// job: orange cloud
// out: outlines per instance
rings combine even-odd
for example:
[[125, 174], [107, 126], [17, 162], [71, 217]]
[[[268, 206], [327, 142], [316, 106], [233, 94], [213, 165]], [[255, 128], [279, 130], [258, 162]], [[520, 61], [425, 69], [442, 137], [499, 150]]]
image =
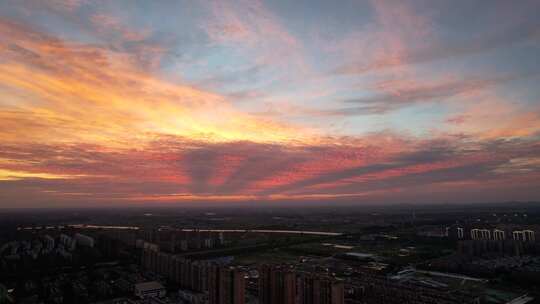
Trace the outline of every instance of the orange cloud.
[[450, 129], [453, 132], [460, 132], [473, 135], [478, 138], [487, 139], [497, 139], [526, 138], [532, 136], [540, 132], [540, 109], [533, 107], [521, 106], [513, 100], [501, 97], [494, 90], [481, 90], [477, 95], [472, 98], [470, 103], [463, 103], [460, 109], [460, 113], [458, 117], [466, 117], [466, 119], [459, 120], [460, 124], [451, 124]]
[[[4, 140], [55, 141], [83, 140], [96, 143], [101, 142], [117, 143], [134, 140], [143, 144], [148, 133], [156, 133], [219, 141], [248, 140], [259, 142], [284, 142], [294, 140], [309, 140], [310, 135], [297, 128], [250, 116], [237, 111], [221, 96], [196, 89], [186, 85], [171, 83], [148, 74], [134, 66], [128, 54], [115, 52], [100, 47], [74, 44], [59, 40], [10, 22], [1, 22], [0, 32], [4, 38], [2, 42], [4, 47], [1, 56], [6, 59], [0, 65], [0, 80], [7, 89], [2, 91], [3, 98], [12, 100], [11, 105], [4, 109], [2, 116], [9, 121], [25, 120], [24, 115], [43, 118], [26, 139], [8, 129], [3, 130], [0, 135]], [[49, 128], [41, 127], [49, 124]]]

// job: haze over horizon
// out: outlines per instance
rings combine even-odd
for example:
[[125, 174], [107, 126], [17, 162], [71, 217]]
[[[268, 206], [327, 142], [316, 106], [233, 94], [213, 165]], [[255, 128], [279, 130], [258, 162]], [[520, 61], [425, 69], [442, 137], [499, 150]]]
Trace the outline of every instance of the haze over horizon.
[[0, 2], [0, 208], [159, 205], [177, 203], [301, 202], [307, 204], [316, 202], [366, 204], [540, 201], [540, 30], [540, 1], [359, 1], [211, 1], [171, 1], [7, 0]]

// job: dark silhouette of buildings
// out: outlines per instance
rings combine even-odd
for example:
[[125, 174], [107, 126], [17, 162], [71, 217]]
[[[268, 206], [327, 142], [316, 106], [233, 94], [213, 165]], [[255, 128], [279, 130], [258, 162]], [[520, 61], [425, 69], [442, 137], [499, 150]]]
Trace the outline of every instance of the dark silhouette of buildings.
[[341, 281], [333, 278], [309, 273], [304, 273], [300, 275], [298, 282], [298, 304], [344, 304], [344, 283]]
[[429, 304], [437, 303], [438, 304], [479, 304], [481, 299], [477, 295], [457, 290], [443, 290], [433, 287], [429, 287], [411, 282], [402, 282], [389, 279], [387, 277], [376, 275], [370, 275], [366, 273], [354, 278], [347, 287], [347, 303], [354, 304]]
[[150, 245], [142, 252], [142, 265], [144, 269], [164, 276], [168, 278], [173, 282], [178, 284], [181, 289], [185, 289], [197, 292], [204, 292], [208, 290], [208, 279], [211, 263], [206, 261], [194, 261], [175, 255], [159, 251], [158, 247], [154, 245]]
[[259, 270], [259, 296], [260, 304], [296, 304], [296, 274], [288, 266], [278, 266], [262, 265]]
[[208, 286], [209, 296], [209, 304], [245, 304], [245, 288], [244, 273], [241, 271], [233, 267], [224, 267], [216, 265], [211, 265], [209, 273], [209, 282]]

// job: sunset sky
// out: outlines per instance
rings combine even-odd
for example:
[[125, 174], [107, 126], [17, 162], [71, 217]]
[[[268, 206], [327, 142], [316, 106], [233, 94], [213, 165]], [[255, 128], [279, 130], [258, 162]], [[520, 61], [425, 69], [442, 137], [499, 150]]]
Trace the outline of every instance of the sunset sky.
[[540, 199], [540, 1], [402, 0], [389, 1], [261, 0], [202, 1], [0, 0], [0, 208], [192, 203], [273, 202], [289, 203], [342, 202], [362, 204], [491, 202]]

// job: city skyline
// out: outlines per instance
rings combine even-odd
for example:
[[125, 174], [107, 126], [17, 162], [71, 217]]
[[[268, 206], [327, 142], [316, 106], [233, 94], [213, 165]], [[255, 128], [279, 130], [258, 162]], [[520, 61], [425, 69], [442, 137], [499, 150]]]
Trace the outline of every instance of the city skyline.
[[80, 0], [22, 1], [6, 0], [0, 4], [0, 208], [123, 206], [138, 204], [276, 202], [288, 204], [321, 202], [367, 204], [540, 201], [540, 97], [539, 82], [540, 25], [538, 1], [343, 1], [337, 4], [326, 1], [124, 1], [92, 1]]

